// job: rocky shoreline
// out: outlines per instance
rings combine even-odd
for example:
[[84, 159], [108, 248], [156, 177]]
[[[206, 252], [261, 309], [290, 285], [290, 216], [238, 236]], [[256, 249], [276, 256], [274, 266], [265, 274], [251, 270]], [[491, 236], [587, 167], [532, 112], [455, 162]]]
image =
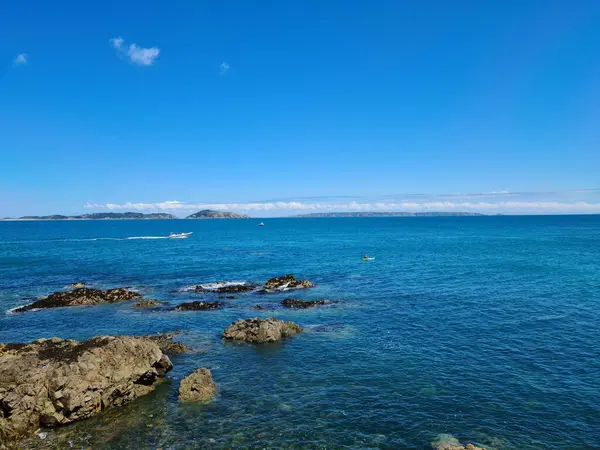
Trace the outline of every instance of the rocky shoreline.
[[[138, 336], [97, 336], [82, 342], [61, 338], [40, 339], [32, 342], [0, 344], [0, 448], [10, 448], [40, 429], [57, 427], [93, 417], [110, 408], [122, 406], [150, 393], [166, 378], [174, 365], [168, 355], [181, 355], [190, 350], [189, 346], [174, 340], [179, 331]], [[42, 309], [99, 305], [138, 300], [130, 306], [138, 310], [174, 312], [224, 309], [226, 303], [218, 301], [196, 301], [181, 303], [172, 307], [163, 307], [165, 302], [150, 298], [145, 300], [141, 294], [128, 288], [92, 289], [81, 282], [73, 283], [70, 290], [58, 291], [12, 311], [19, 313]], [[235, 321], [224, 328], [220, 336], [222, 342], [236, 342], [242, 345], [268, 345], [297, 336], [305, 330], [300, 324], [271, 317], [266, 318], [252, 317]], [[193, 286], [186, 291], [200, 294], [271, 294], [315, 287], [311, 281], [299, 279], [290, 274], [269, 279], [262, 285], [246, 282], [219, 282]], [[209, 368], [201, 367], [182, 377], [176, 395], [181, 403], [208, 403], [217, 399], [218, 387]], [[469, 443], [464, 446], [447, 434], [430, 443], [435, 450], [486, 450]], [[329, 300], [303, 300], [295, 298], [286, 298], [278, 303], [281, 309], [302, 309], [331, 304]], [[264, 310], [262, 305], [252, 305], [246, 309]], [[236, 298], [232, 296], [218, 295], [218, 298]], [[184, 356], [175, 356], [175, 362]]]

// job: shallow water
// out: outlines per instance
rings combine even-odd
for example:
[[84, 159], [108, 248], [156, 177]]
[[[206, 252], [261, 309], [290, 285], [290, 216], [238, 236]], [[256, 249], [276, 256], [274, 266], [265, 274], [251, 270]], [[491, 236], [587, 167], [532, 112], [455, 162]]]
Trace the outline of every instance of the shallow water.
[[[297, 299], [332, 299], [332, 305], [304, 310], [282, 310], [277, 304], [291, 294], [238, 294], [224, 310], [179, 312], [133, 309], [130, 303], [0, 315], [0, 342], [20, 342], [52, 336], [82, 340], [100, 334], [138, 334], [182, 330], [180, 340], [194, 347], [193, 353], [171, 357], [175, 366], [167, 381], [154, 393], [131, 404], [27, 442], [26, 447], [123, 448], [230, 448], [425, 449], [440, 432], [498, 449], [600, 449], [600, 216], [538, 217], [377, 218], [367, 219], [270, 219], [259, 229], [257, 221], [132, 221], [0, 222], [0, 310], [7, 311], [80, 280], [102, 288], [132, 285], [147, 297], [175, 303], [217, 297], [180, 290], [189, 285], [226, 281], [262, 282], [273, 276], [293, 273], [316, 283], [316, 288], [292, 293]], [[306, 327], [305, 332], [280, 344], [259, 347], [220, 342], [219, 333], [235, 319], [259, 316], [293, 320]], [[219, 387], [219, 397], [209, 406], [177, 404], [178, 380], [198, 367], [209, 367]], [[173, 231], [195, 232], [188, 240], [151, 239]], [[376, 257], [375, 261], [361, 262], [363, 252]], [[268, 307], [264, 312], [250, 309], [257, 304]]]

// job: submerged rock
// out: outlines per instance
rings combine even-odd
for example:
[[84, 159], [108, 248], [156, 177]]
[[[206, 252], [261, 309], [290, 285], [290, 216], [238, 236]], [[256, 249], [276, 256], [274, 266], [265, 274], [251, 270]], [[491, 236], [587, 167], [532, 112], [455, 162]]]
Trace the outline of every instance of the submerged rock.
[[172, 333], [160, 333], [149, 335], [142, 336], [142, 338], [147, 339], [157, 344], [161, 351], [167, 355], [178, 354], [183, 353], [189, 349], [189, 347], [182, 343], [178, 342], [174, 342], [172, 339], [180, 333], [178, 332], [174, 332]]
[[303, 330], [301, 326], [293, 322], [287, 322], [273, 318], [264, 319], [258, 318], [251, 318], [244, 320], [239, 320], [233, 323], [224, 330], [222, 337], [227, 340], [236, 340], [257, 343], [275, 342], [287, 337], [293, 336], [299, 333]]
[[31, 304], [14, 310], [14, 312], [24, 312], [34, 309], [53, 308], [71, 306], [93, 305], [109, 303], [113, 303], [126, 300], [130, 300], [143, 297], [139, 293], [122, 288], [103, 290], [94, 289], [82, 287], [69, 291], [64, 291], [56, 292], [48, 296], [40, 298], [39, 300]]
[[296, 308], [303, 309], [316, 306], [321, 305], [329, 304], [330, 302], [326, 300], [308, 300], [304, 301], [299, 299], [287, 298], [282, 301], [280, 304], [287, 308]]
[[39, 340], [26, 344], [0, 344], [0, 443], [17, 440], [40, 427], [54, 427], [91, 417], [110, 407], [122, 405], [153, 390], [161, 377], [173, 367], [170, 360], [160, 349], [157, 344], [147, 339], [125, 336], [99, 336], [83, 342], [56, 338]]
[[156, 307], [165, 304], [165, 302], [163, 302], [153, 299], [147, 299], [145, 300], [141, 300], [133, 304], [134, 307]]
[[448, 434], [440, 434], [435, 440], [431, 442], [432, 448], [436, 450], [486, 450], [485, 448], [479, 447], [469, 443], [463, 446], [457, 439], [452, 436]]
[[265, 284], [263, 292], [272, 292], [285, 291], [295, 289], [309, 288], [314, 286], [309, 280], [297, 280], [293, 274], [289, 274], [281, 277], [276, 277], [268, 280]]
[[183, 402], [208, 402], [212, 400], [216, 394], [216, 385], [213, 380], [210, 370], [206, 368], [200, 368], [183, 379], [180, 384], [179, 393], [179, 400]]
[[183, 303], [174, 308], [175, 311], [184, 311], [199, 310], [218, 309], [226, 305], [222, 302], [217, 302], [219, 301], [211, 302], [195, 301], [193, 302]]

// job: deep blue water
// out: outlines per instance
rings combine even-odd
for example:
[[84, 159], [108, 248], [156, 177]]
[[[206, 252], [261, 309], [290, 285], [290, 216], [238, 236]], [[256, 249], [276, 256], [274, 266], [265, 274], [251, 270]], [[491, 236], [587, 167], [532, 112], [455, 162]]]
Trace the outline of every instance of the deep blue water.
[[[134, 221], [0, 222], [0, 342], [22, 342], [44, 337], [83, 339], [102, 334], [138, 334], [182, 330], [181, 340], [195, 347], [193, 352], [171, 358], [175, 365], [168, 382], [146, 398], [51, 434], [34, 445], [112, 448], [232, 448], [425, 449], [439, 433], [450, 433], [461, 440], [477, 442], [496, 449], [600, 449], [600, 216], [534, 217], [379, 218], [367, 219], [270, 219], [260, 229], [255, 221]], [[5, 314], [10, 309], [81, 280], [102, 288], [132, 286], [149, 297], [167, 301], [172, 305], [201, 297], [191, 292], [174, 292], [187, 285], [224, 280], [260, 281], [288, 273], [314, 281], [316, 288], [293, 293], [296, 298], [336, 300], [331, 306], [299, 311], [278, 309], [278, 302], [289, 295], [240, 295], [220, 311], [177, 312], [137, 310], [130, 303]], [[218, 334], [235, 319], [274, 316], [305, 325], [305, 332], [280, 344], [259, 347], [221, 342]], [[211, 406], [177, 404], [178, 380], [198, 367], [210, 367], [220, 392]], [[122, 238], [166, 235], [171, 231], [194, 231], [188, 240]], [[364, 252], [376, 257], [375, 262], [360, 261]], [[256, 303], [272, 309], [265, 312], [250, 309]]]

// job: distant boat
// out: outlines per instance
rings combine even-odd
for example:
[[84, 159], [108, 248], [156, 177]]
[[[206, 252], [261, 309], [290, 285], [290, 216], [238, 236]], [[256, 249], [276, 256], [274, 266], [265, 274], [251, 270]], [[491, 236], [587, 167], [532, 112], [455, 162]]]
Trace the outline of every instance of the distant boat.
[[174, 239], [183, 239], [188, 238], [191, 234], [192, 236], [192, 232], [187, 232], [189, 233], [170, 233], [169, 238]]
[[264, 227], [264, 223], [263, 222], [259, 223], [258, 227], [259, 226], [260, 227]]
[[363, 256], [362, 259], [364, 261], [370, 261], [375, 260], [375, 257], [373, 257]]

